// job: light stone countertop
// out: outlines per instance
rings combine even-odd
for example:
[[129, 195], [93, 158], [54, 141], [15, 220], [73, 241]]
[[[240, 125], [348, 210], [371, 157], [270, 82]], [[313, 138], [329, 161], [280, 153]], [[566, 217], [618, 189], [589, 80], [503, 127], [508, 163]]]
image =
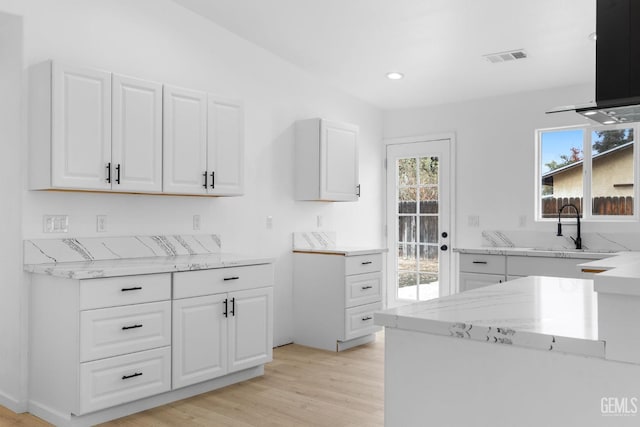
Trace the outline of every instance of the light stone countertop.
[[587, 249], [583, 250], [579, 250], [563, 248], [542, 248], [544, 249], [534, 248], [504, 247], [478, 247], [476, 248], [453, 248], [454, 252], [469, 254], [503, 255], [514, 256], [541, 257], [567, 258], [586, 259], [601, 259], [615, 256], [618, 252], [591, 250]]
[[58, 277], [74, 279], [86, 279], [132, 275], [188, 271], [271, 263], [275, 262], [275, 258], [242, 255], [227, 253], [185, 255], [122, 259], [88, 261], [36, 264], [24, 264], [24, 270], [31, 273], [48, 275]]
[[503, 345], [511, 345], [549, 351], [569, 353], [601, 358], [605, 358], [605, 342], [598, 339], [597, 296], [593, 289], [593, 280], [530, 276], [449, 296], [382, 311], [375, 314], [374, 320], [377, 325]]
[[349, 256], [368, 255], [388, 252], [388, 249], [378, 248], [347, 247], [335, 247], [331, 248], [294, 248], [293, 251], [295, 253], [314, 253], [329, 254]]

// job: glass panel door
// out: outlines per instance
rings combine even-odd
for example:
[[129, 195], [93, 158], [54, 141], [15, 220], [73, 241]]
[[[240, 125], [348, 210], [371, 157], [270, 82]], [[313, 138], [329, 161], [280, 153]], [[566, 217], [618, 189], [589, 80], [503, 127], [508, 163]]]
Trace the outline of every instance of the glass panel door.
[[[388, 301], [391, 306], [405, 302], [427, 300], [441, 296], [443, 287], [448, 291], [448, 268], [449, 264], [448, 231], [448, 180], [442, 178], [449, 172], [448, 157], [448, 141], [432, 141], [418, 143], [393, 145], [387, 146], [388, 232], [390, 253], [389, 260]], [[443, 224], [443, 214], [446, 218]], [[443, 258], [445, 267], [443, 272]]]

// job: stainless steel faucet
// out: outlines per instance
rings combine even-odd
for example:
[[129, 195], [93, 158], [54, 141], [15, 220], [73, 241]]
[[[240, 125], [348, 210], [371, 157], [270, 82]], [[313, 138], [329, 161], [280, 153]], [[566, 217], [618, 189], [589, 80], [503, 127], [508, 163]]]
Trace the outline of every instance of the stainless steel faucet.
[[576, 214], [577, 226], [577, 234], [576, 238], [570, 237], [574, 242], [577, 250], [582, 249], [581, 230], [580, 219], [580, 214], [578, 208], [573, 204], [565, 204], [559, 209], [558, 213], [557, 236], [563, 236], [562, 232], [561, 215], [562, 211], [567, 207], [571, 207], [575, 210]]

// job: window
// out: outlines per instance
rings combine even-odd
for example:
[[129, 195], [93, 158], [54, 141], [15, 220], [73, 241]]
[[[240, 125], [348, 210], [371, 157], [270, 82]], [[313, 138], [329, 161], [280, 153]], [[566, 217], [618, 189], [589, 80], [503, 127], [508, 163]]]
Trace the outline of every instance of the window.
[[[557, 218], [559, 209], [566, 204], [576, 205], [583, 219], [615, 221], [638, 219], [638, 185], [634, 185], [638, 160], [638, 154], [635, 148], [634, 135], [638, 134], [636, 125], [616, 126], [560, 128], [537, 130], [536, 202], [537, 220]], [[574, 209], [564, 209], [563, 216], [571, 217], [575, 215]]]

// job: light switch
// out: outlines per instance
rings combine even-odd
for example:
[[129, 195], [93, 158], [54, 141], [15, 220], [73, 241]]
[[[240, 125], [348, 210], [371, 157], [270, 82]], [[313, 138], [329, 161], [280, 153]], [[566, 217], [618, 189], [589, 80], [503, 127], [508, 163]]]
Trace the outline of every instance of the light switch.
[[96, 218], [96, 231], [99, 232], [106, 232], [107, 230], [107, 216], [105, 215], [97, 215]]
[[193, 215], [193, 230], [198, 231], [201, 229], [201, 220], [200, 215], [196, 215]]

